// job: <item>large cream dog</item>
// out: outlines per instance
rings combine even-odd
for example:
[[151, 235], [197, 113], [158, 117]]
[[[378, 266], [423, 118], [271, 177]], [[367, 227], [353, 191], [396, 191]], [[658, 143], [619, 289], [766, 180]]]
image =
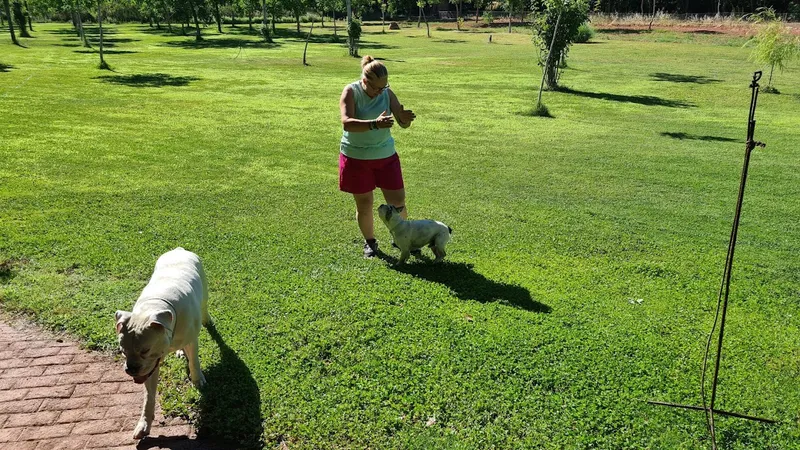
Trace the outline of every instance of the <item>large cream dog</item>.
[[141, 416], [135, 428], [133, 438], [141, 439], [149, 434], [154, 417], [156, 393], [160, 362], [170, 352], [183, 350], [187, 359], [192, 382], [199, 387], [205, 385], [205, 379], [201, 371], [198, 353], [198, 338], [201, 327], [209, 323], [211, 319], [207, 311], [207, 285], [201, 261], [197, 255], [179, 247], [160, 256], [150, 280], [135, 303], [132, 312], [116, 311], [116, 327], [120, 348], [125, 356], [124, 370], [138, 384], [145, 383], [146, 391]]
[[436, 257], [434, 262], [441, 262], [446, 255], [445, 247], [451, 236], [452, 229], [442, 222], [431, 220], [404, 220], [400, 214], [403, 207], [399, 208], [392, 205], [379, 205], [378, 212], [379, 216], [390, 231], [397, 247], [402, 251], [398, 263], [404, 264], [412, 252], [420, 249], [425, 246], [430, 246]]

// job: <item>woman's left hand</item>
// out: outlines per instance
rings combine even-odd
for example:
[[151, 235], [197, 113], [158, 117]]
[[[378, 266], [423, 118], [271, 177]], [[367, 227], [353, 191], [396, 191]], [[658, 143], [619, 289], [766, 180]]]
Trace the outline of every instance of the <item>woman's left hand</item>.
[[415, 120], [416, 116], [412, 110], [402, 109], [399, 113], [395, 114], [395, 118], [400, 124], [405, 126], [410, 125], [413, 120]]

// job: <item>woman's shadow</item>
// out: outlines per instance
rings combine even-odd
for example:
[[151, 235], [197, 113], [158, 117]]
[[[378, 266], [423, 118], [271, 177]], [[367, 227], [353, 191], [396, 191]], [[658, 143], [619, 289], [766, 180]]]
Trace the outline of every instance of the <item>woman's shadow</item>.
[[[493, 302], [500, 302], [529, 311], [540, 313], [550, 313], [550, 307], [533, 299], [528, 290], [518, 285], [508, 284], [491, 280], [473, 270], [473, 265], [464, 263], [444, 262], [433, 264], [430, 259], [423, 257], [419, 263], [398, 265], [390, 264], [391, 268], [399, 272], [405, 273], [421, 279], [446, 285], [461, 300], [474, 300], [482, 303]], [[387, 262], [394, 263], [395, 259], [379, 251], [379, 256]]]

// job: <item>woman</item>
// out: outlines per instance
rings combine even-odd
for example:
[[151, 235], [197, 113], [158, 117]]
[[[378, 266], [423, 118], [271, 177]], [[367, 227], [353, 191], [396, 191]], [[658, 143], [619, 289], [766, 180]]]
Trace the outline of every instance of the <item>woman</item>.
[[410, 110], [405, 110], [389, 87], [387, 69], [382, 63], [366, 55], [362, 60], [362, 75], [360, 80], [345, 86], [340, 99], [341, 121], [344, 129], [340, 147], [339, 172], [339, 186], [341, 191], [352, 193], [356, 204], [358, 225], [365, 240], [363, 256], [370, 258], [376, 255], [378, 245], [374, 235], [373, 212], [373, 192], [376, 187], [380, 188], [386, 202], [401, 209], [403, 218], [407, 217], [405, 207], [405, 193], [400, 162], [390, 130], [395, 122], [406, 129], [417, 116]]

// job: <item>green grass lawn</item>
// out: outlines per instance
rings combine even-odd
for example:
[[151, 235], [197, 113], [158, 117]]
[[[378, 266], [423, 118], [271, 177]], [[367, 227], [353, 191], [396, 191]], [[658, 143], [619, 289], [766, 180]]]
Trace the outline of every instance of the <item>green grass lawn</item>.
[[[182, 362], [169, 357], [160, 400], [170, 412], [197, 418], [201, 432], [253, 446], [335, 449], [710, 448], [703, 414], [648, 405], [647, 400], [700, 404], [699, 383], [705, 341], [713, 319], [742, 164], [753, 64], [738, 38], [668, 33], [599, 34], [591, 44], [573, 46], [561, 82], [568, 90], [543, 94], [554, 119], [529, 117], [541, 77], [529, 35], [496, 31], [489, 45], [486, 34], [435, 30], [431, 39], [414, 26], [382, 35], [379, 26], [367, 26], [360, 52], [386, 59], [392, 88], [418, 118], [411, 128], [394, 132], [403, 165], [411, 217], [440, 219], [455, 229], [446, 265], [418, 262], [396, 269], [387, 229], [375, 224], [388, 259], [363, 260], [352, 198], [337, 191], [339, 123], [338, 100], [343, 86], [360, 76], [359, 60], [348, 57], [346, 46], [328, 41], [332, 30], [315, 28], [305, 68], [301, 62], [304, 40], [285, 25], [273, 45], [263, 44], [242, 25], [219, 36], [208, 26], [203, 42], [143, 25], [112, 25], [107, 32], [107, 59], [114, 72], [97, 70], [98, 55], [80, 46], [69, 25], [34, 24], [35, 35], [16, 48], [4, 37], [0, 49], [0, 302], [3, 311], [29, 313], [37, 322], [75, 334], [92, 348], [115, 349], [113, 312], [131, 308], [160, 254], [180, 245], [201, 255], [208, 273], [216, 330], [202, 332], [200, 356], [210, 386], [202, 394], [190, 387]], [[797, 69], [775, 74], [779, 94], [759, 97], [756, 137], [768, 146], [753, 153], [737, 249], [717, 406], [721, 409], [782, 420], [774, 426], [718, 417], [718, 440], [725, 449], [800, 449], [800, 87]]]

